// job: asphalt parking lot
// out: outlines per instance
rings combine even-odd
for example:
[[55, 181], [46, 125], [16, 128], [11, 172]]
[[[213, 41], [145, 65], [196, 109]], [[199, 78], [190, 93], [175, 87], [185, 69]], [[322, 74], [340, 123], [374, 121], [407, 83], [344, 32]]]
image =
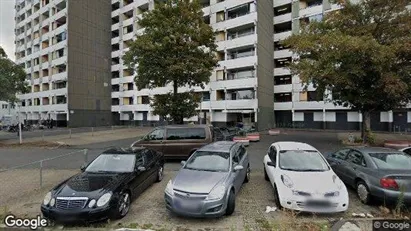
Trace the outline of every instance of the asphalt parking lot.
[[[269, 183], [264, 180], [262, 159], [271, 143], [278, 141], [296, 141], [309, 143], [324, 153], [332, 151], [342, 147], [335, 133], [290, 131], [277, 136], [262, 135], [259, 142], [251, 143], [247, 150], [249, 155], [252, 170], [251, 181], [244, 185], [237, 198], [236, 209], [232, 216], [215, 219], [190, 219], [178, 217], [166, 211], [164, 204], [164, 190], [169, 179], [175, 176], [180, 167], [179, 161], [167, 162], [165, 167], [166, 171], [163, 181], [152, 186], [132, 203], [130, 213], [124, 218], [106, 225], [110, 227], [146, 227], [168, 230], [179, 226], [183, 230], [266, 230], [261, 228], [270, 224], [274, 225], [286, 222], [291, 223], [311, 221], [323, 222], [351, 217], [351, 213], [370, 213], [377, 217], [379, 213], [378, 206], [366, 206], [361, 204], [355, 195], [353, 190], [349, 188], [350, 200], [348, 212], [330, 215], [301, 214], [297, 216], [286, 211], [278, 211], [265, 213], [266, 206], [275, 206], [274, 201], [273, 191]], [[44, 175], [46, 181], [42, 189], [33, 190], [32, 182], [37, 182], [38, 178], [29, 178], [38, 176], [35, 169], [26, 169], [8, 174], [0, 173], [0, 179], [3, 184], [0, 190], [1, 205], [6, 206], [11, 213], [27, 217], [34, 217], [39, 214], [39, 207], [45, 193], [56, 184], [77, 171], [83, 160], [72, 157], [74, 160], [66, 159], [58, 160], [46, 169]], [[95, 156], [109, 146], [126, 146], [134, 140], [128, 139], [111, 143], [97, 144], [67, 149], [48, 150], [47, 155], [38, 150], [20, 150], [18, 161], [21, 162], [25, 155], [30, 155], [30, 161], [50, 155], [67, 153], [82, 148], [89, 148], [92, 152], [91, 157]]]

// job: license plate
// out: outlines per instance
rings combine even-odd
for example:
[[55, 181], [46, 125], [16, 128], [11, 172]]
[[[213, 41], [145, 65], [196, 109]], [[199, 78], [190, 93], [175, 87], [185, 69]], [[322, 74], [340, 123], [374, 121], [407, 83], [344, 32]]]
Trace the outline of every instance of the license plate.
[[176, 201], [175, 206], [180, 209], [195, 210], [199, 209], [199, 208], [198, 204], [188, 201]]

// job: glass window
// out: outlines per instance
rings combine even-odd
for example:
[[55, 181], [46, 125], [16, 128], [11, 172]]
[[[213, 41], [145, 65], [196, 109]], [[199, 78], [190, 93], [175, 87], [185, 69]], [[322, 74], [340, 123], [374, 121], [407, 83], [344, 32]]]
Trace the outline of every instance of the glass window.
[[236, 152], [235, 153], [232, 157], [232, 165], [234, 166], [240, 163], [240, 160], [238, 151]]
[[345, 160], [349, 151], [349, 149], [344, 149], [342, 150], [341, 150], [331, 154], [331, 157], [334, 158], [338, 159]]
[[370, 156], [378, 167], [378, 168], [387, 169], [393, 169], [400, 170], [407, 169], [407, 170], [411, 169], [411, 158], [410, 156], [400, 152], [396, 153], [369, 153]]
[[151, 150], [146, 150], [144, 153], [145, 162], [146, 164], [150, 164], [154, 159], [154, 155]]
[[244, 147], [242, 146], [241, 145], [238, 151], [238, 154], [239, 160], [242, 160], [246, 153], [246, 151]]
[[350, 152], [347, 157], [347, 161], [353, 163], [357, 165], [366, 166], [366, 164], [362, 154], [359, 152], [354, 150]]
[[407, 148], [409, 149], [404, 149], [406, 150], [402, 151], [408, 154], [411, 155], [411, 148]]
[[227, 172], [229, 169], [229, 163], [230, 153], [215, 152], [197, 151], [190, 157], [186, 164], [184, 168], [187, 169], [202, 171], [221, 172]]
[[272, 145], [269, 149], [269, 157], [271, 161], [274, 165], [276, 165], [276, 161], [277, 153], [276, 148], [273, 146]]
[[279, 160], [279, 164], [280, 168], [284, 170], [295, 171], [328, 171], [329, 168], [326, 162], [322, 157], [321, 154], [315, 151], [293, 150], [291, 151], [280, 151]]
[[174, 129], [170, 128], [171, 129], [167, 129], [167, 140], [175, 140], [194, 139], [205, 139], [206, 137], [205, 129], [203, 128], [178, 128]]
[[103, 154], [99, 156], [87, 167], [85, 171], [88, 172], [132, 172], [134, 171], [135, 161], [135, 155], [128, 155], [124, 154], [120, 155], [114, 154]]
[[163, 140], [164, 136], [164, 129], [157, 129], [153, 131], [147, 135], [147, 139], [150, 140]]

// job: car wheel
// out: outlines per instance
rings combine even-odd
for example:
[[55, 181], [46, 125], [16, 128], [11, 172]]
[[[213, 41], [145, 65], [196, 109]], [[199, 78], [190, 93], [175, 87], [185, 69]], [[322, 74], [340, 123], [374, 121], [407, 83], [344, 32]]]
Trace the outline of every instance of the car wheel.
[[264, 177], [266, 181], [269, 181], [269, 179], [268, 175], [266, 171], [266, 169], [264, 166]]
[[164, 176], [164, 166], [160, 166], [158, 171], [157, 173], [157, 177], [156, 182], [161, 182]]
[[363, 204], [369, 204], [371, 201], [371, 195], [370, 195], [368, 187], [364, 181], [360, 181], [357, 183], [356, 192], [357, 190], [357, 195], [360, 200]]
[[275, 185], [274, 186], [274, 193], [275, 203], [277, 207], [277, 209], [282, 209], [282, 206], [281, 205], [279, 196], [278, 191]]
[[248, 183], [250, 180], [251, 174], [251, 170], [249, 164], [246, 170], [246, 173], [243, 183]]
[[128, 192], [124, 192], [120, 194], [116, 211], [115, 212], [115, 219], [120, 219], [124, 217], [128, 214], [130, 208], [131, 200], [130, 195]]
[[233, 190], [231, 190], [229, 196], [227, 204], [226, 213], [227, 216], [232, 215], [235, 209], [235, 196]]

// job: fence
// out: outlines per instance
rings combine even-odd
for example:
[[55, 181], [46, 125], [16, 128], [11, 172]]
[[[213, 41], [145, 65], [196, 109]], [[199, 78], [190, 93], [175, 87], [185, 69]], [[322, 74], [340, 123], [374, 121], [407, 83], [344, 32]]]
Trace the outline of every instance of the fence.
[[88, 149], [84, 149], [40, 160], [6, 169], [0, 170], [0, 180], [1, 184], [0, 189], [0, 207], [8, 204], [10, 200], [29, 197], [33, 192], [44, 189], [48, 190], [57, 184], [80, 171], [80, 167], [88, 162]]

